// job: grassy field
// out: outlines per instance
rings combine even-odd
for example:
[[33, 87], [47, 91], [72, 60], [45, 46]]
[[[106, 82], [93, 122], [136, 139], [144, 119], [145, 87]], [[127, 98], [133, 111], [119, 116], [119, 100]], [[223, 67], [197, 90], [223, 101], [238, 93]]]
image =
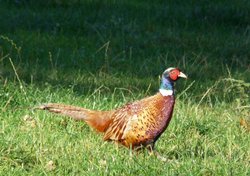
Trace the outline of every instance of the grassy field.
[[[65, 0], [38, 1], [18, 0], [0, 0], [0, 129], [0, 175], [233, 175], [250, 175], [250, 141], [249, 130], [240, 124], [240, 119], [250, 120], [250, 1], [243, 0], [235, 1], [231, 0], [191, 1], [132, 1], [73, 0], [69, 2]], [[143, 151], [134, 155], [130, 150], [102, 141], [102, 135], [96, 133], [85, 124], [45, 112], [33, 111], [33, 107], [45, 102], [59, 102], [88, 108], [105, 110], [115, 108], [132, 101], [154, 94], [159, 88], [159, 76], [168, 66], [178, 66], [190, 78], [186, 81], [180, 80], [176, 86], [177, 99], [173, 119], [169, 127], [156, 144], [157, 151], [169, 160], [163, 162]]]

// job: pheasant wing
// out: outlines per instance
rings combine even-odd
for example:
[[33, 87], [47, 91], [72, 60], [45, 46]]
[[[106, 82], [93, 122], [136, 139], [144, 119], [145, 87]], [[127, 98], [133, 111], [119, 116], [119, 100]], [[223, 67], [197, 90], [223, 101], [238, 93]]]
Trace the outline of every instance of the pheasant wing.
[[162, 103], [162, 96], [158, 94], [153, 96], [128, 104], [116, 110], [112, 115], [113, 121], [108, 128], [104, 136], [104, 140], [113, 140], [123, 144], [128, 147], [132, 144], [133, 146], [142, 144], [148, 142], [148, 140], [153, 140], [154, 135], [148, 134], [145, 133], [151, 128], [158, 128], [153, 124], [156, 124], [157, 118], [161, 116]]

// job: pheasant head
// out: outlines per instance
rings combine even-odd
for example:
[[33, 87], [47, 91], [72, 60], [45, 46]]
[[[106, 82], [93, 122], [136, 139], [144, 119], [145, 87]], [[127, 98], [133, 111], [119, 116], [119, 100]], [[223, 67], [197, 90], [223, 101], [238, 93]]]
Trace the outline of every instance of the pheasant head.
[[173, 85], [174, 87], [174, 82], [178, 80], [180, 78], [187, 78], [187, 76], [183, 73], [181, 72], [179, 68], [173, 68], [171, 67], [169, 68], [164, 71], [162, 75], [160, 89], [159, 88], [160, 93], [164, 96], [172, 95], [174, 94], [174, 90]]

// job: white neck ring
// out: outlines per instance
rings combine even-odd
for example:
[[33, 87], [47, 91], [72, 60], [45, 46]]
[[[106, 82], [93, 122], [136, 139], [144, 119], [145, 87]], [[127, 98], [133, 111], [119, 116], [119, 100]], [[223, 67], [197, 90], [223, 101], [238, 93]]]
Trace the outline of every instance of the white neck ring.
[[159, 92], [164, 96], [168, 96], [173, 95], [174, 91], [173, 93], [173, 90], [159, 89]]

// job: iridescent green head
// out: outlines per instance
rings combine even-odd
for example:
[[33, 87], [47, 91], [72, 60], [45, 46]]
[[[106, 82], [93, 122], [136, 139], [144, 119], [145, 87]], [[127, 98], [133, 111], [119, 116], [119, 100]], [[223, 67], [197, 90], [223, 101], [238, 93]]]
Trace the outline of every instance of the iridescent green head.
[[163, 72], [161, 81], [160, 90], [168, 90], [172, 91], [174, 90], [173, 86], [174, 82], [178, 80], [180, 78], [187, 78], [187, 76], [183, 73], [181, 72], [179, 68], [175, 68], [171, 67], [167, 69]]

